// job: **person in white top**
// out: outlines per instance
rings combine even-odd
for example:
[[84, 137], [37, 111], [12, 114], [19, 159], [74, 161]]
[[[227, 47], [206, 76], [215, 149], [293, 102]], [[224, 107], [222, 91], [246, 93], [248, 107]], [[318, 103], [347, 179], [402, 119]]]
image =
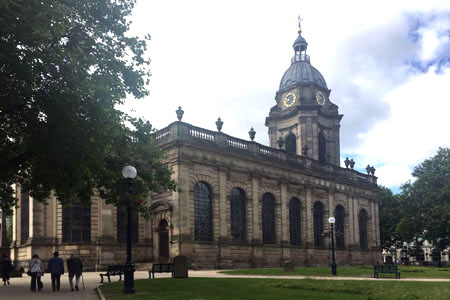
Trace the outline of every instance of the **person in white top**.
[[34, 254], [31, 259], [29, 263], [29, 270], [31, 278], [31, 291], [36, 292], [36, 282], [37, 284], [38, 291], [42, 291], [43, 285], [41, 279], [42, 274], [43, 276], [44, 269], [42, 263], [37, 254]]

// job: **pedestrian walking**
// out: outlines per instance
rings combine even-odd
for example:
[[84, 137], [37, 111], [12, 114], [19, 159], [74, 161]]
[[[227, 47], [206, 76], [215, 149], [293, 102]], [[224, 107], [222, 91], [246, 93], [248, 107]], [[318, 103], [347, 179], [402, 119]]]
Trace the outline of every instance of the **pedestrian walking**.
[[34, 254], [29, 262], [28, 275], [31, 276], [31, 288], [30, 286], [31, 291], [36, 292], [36, 284], [39, 292], [40, 291], [41, 291], [43, 287], [42, 281], [41, 280], [41, 276], [43, 276], [44, 270], [42, 263], [37, 254]]
[[3, 254], [3, 256], [1, 260], [0, 265], [1, 274], [4, 285], [10, 285], [10, 273], [13, 269], [13, 266], [10, 259], [9, 258], [6, 254]]
[[75, 284], [75, 288], [78, 292], [79, 290], [79, 284], [80, 278], [82, 275], [83, 269], [83, 265], [80, 259], [74, 255], [72, 254], [70, 260], [69, 258], [66, 262], [69, 275], [69, 282], [71, 290], [72, 291], [74, 291], [73, 282], [73, 278], [75, 275], [76, 280]]
[[53, 255], [54, 257], [48, 261], [48, 269], [51, 274], [52, 289], [55, 293], [56, 289], [58, 292], [60, 289], [60, 278], [63, 273], [64, 275], [64, 266], [63, 261], [60, 257], [59, 259], [59, 253], [55, 251]]

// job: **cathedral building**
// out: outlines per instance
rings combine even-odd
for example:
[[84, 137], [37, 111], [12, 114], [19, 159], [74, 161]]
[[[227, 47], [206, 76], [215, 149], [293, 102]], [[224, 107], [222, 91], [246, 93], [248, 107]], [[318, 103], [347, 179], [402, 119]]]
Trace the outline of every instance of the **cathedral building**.
[[[311, 65], [307, 50], [308, 45], [300, 28], [293, 46], [294, 53], [291, 64], [282, 77], [275, 99], [275, 105], [271, 108], [265, 121], [268, 131], [270, 147], [253, 141], [255, 134], [252, 128], [249, 132], [250, 140], [239, 139], [221, 132], [222, 123], [220, 119], [216, 122], [218, 131], [211, 131], [182, 122], [182, 109], [177, 110], [178, 120], [155, 133], [154, 140], [157, 147], [167, 152], [167, 164], [174, 172], [173, 176], [182, 191], [151, 195], [152, 218], [147, 221], [135, 214], [133, 226], [133, 260], [137, 262], [150, 262], [167, 261], [179, 254], [187, 256], [192, 268], [276, 267], [288, 260], [299, 266], [326, 265], [331, 261], [331, 242], [328, 217], [335, 216], [336, 264], [370, 264], [381, 261], [377, 179], [372, 168], [366, 175], [353, 169], [353, 163], [340, 167], [340, 122], [343, 116], [330, 98], [330, 90], [320, 72]], [[16, 191], [20, 201], [13, 218], [13, 239], [12, 258], [24, 263], [35, 253], [48, 260], [55, 250], [64, 258], [76, 253], [85, 261], [88, 268], [99, 270], [112, 263], [123, 263], [125, 259], [125, 211], [104, 203], [99, 197], [93, 197], [91, 208], [74, 203], [71, 207], [61, 207], [54, 198], [50, 198], [47, 205], [36, 202], [18, 187]]]

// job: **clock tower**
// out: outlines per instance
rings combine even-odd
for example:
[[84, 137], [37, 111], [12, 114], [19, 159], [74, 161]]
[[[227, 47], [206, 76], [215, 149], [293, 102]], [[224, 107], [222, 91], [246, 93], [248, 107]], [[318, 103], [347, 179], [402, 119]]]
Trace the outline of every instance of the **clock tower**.
[[266, 119], [271, 147], [278, 147], [282, 144], [283, 149], [292, 154], [307, 156], [323, 163], [329, 163], [340, 166], [340, 152], [339, 137], [340, 121], [344, 115], [338, 114], [338, 106], [331, 102], [330, 97], [331, 90], [327, 87], [326, 81], [319, 71], [310, 64], [310, 57], [306, 53], [308, 44], [302, 36], [302, 31], [299, 17], [299, 25], [298, 36], [293, 45], [294, 51], [290, 66], [284, 74], [281, 80], [280, 85], [275, 97], [276, 105], [271, 108], [269, 115]]

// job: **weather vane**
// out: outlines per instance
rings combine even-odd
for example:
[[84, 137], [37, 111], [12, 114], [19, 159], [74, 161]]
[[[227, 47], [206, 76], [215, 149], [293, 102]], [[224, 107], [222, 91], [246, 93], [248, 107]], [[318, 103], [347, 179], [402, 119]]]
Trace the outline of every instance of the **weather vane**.
[[301, 25], [301, 21], [303, 21], [303, 20], [299, 14], [298, 17], [298, 23], [299, 31], [298, 29], [299, 33], [302, 32]]

